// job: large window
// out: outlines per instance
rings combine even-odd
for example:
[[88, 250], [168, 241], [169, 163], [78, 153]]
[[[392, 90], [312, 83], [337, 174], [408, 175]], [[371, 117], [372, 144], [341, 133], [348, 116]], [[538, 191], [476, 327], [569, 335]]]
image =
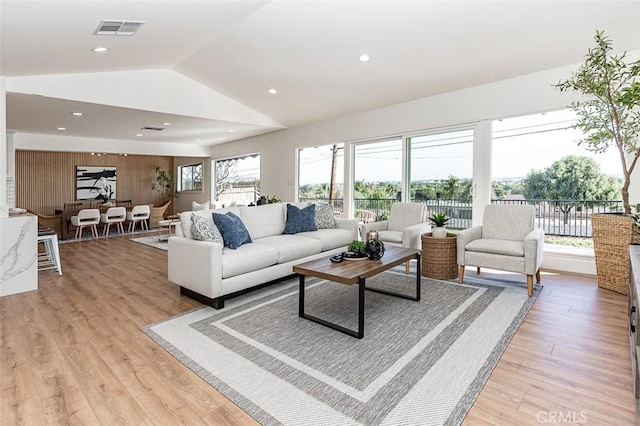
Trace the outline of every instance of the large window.
[[203, 166], [202, 162], [197, 164], [185, 165], [178, 167], [179, 176], [178, 185], [178, 191], [201, 191], [202, 189], [203, 176], [202, 169], [203, 171]]
[[471, 226], [472, 214], [473, 143], [474, 132], [471, 128], [416, 136], [409, 138], [409, 168], [410, 196], [411, 201], [426, 203], [428, 210], [428, 216], [437, 213], [443, 213], [451, 218], [447, 227], [463, 229]]
[[332, 144], [316, 147], [303, 148], [298, 150], [298, 199], [330, 203], [338, 214], [343, 211], [344, 150], [342, 144]]
[[248, 205], [256, 202], [260, 195], [260, 154], [251, 154], [244, 156], [219, 160], [215, 160], [213, 165], [214, 173], [214, 185], [212, 185], [212, 199], [224, 205]]
[[492, 126], [492, 203], [526, 203], [536, 206], [537, 225], [543, 228], [548, 237], [546, 241], [565, 245], [590, 246], [592, 235], [590, 217], [592, 213], [615, 211], [622, 207], [619, 200], [621, 173], [616, 153], [612, 151], [596, 154], [575, 143], [583, 137], [579, 130], [571, 128], [576, 120], [575, 114], [569, 109], [493, 121]]
[[387, 219], [391, 206], [402, 199], [402, 139], [395, 138], [388, 140], [359, 143], [354, 146], [354, 168], [353, 172], [354, 182], [353, 190], [355, 209], [355, 218], [363, 222], [370, 222]]

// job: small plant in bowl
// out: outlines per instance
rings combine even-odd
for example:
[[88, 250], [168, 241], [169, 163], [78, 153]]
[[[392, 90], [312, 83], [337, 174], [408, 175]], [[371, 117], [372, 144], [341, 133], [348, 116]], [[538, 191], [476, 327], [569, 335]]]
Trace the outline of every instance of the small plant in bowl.
[[434, 238], [446, 238], [447, 234], [445, 227], [445, 224], [451, 219], [446, 214], [442, 213], [438, 213], [432, 215], [429, 219], [436, 227], [432, 230], [432, 234]]
[[344, 258], [367, 258], [366, 251], [366, 243], [362, 241], [354, 240], [347, 247], [347, 252], [344, 253]]

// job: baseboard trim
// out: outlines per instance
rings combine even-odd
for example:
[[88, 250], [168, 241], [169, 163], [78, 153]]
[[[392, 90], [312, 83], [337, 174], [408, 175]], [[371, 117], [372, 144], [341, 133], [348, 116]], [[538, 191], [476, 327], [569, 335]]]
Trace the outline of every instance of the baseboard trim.
[[596, 275], [595, 257], [593, 249], [545, 245], [543, 261], [541, 268], [545, 270], [550, 270], [588, 275]]

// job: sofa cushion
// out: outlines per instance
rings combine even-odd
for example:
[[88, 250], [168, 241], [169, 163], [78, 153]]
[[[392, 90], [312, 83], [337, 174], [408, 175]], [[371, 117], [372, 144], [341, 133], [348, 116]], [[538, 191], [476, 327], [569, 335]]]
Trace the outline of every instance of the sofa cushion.
[[278, 252], [277, 248], [261, 244], [252, 243], [243, 245], [235, 249], [231, 249], [226, 247], [223, 249], [222, 278], [227, 278], [246, 273], [256, 271], [274, 265], [278, 262]]
[[316, 239], [320, 241], [321, 245], [321, 250], [325, 251], [347, 245], [353, 241], [353, 232], [349, 230], [335, 228], [337, 229], [318, 229], [317, 231], [307, 232], [296, 234], [296, 236], [302, 236]]
[[208, 220], [204, 218], [193, 213], [191, 213], [191, 218], [192, 222], [191, 227], [191, 235], [195, 240], [216, 242], [222, 244], [224, 244], [223, 238], [220, 232], [212, 220]]
[[468, 243], [465, 248], [468, 251], [504, 255], [511, 256], [524, 257], [524, 243], [520, 241], [492, 239], [481, 238], [483, 239], [474, 240]]
[[270, 246], [278, 250], [278, 263], [283, 263], [302, 258], [311, 255], [319, 253], [322, 251], [321, 242], [317, 239], [305, 237], [297, 235], [279, 235], [277, 236], [271, 236], [262, 238], [255, 241], [257, 243]]
[[336, 224], [335, 219], [333, 208], [330, 204], [324, 204], [322, 205], [316, 205], [315, 214], [315, 223], [317, 229], [331, 229], [336, 228]]
[[300, 232], [313, 231], [317, 230], [315, 223], [315, 204], [313, 204], [301, 209], [291, 204], [287, 204], [287, 214], [285, 226], [283, 233], [286, 234], [295, 234]]
[[242, 221], [238, 216], [231, 212], [227, 212], [226, 214], [212, 213], [213, 221], [220, 231], [224, 241], [224, 245], [232, 249], [236, 249], [244, 244], [253, 242], [247, 230]]
[[273, 235], [279, 235], [283, 233], [285, 222], [284, 210], [281, 204], [265, 204], [260, 206], [250, 207], [239, 207], [240, 216], [252, 239], [253, 240]]

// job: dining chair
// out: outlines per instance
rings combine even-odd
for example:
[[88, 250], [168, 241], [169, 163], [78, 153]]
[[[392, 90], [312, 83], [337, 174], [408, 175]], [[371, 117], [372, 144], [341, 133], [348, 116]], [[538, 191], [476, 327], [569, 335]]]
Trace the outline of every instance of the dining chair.
[[127, 212], [125, 207], [111, 207], [106, 210], [106, 212], [100, 215], [100, 222], [104, 224], [103, 232], [103, 236], [108, 236], [111, 224], [116, 224], [117, 228], [121, 234], [124, 234], [124, 229], [123, 224], [126, 219]]
[[126, 218], [129, 222], [128, 231], [130, 233], [135, 231], [136, 223], [140, 222], [141, 226], [141, 230], [149, 230], [148, 226], [147, 221], [150, 217], [151, 210], [149, 205], [135, 205], [131, 211], [127, 212]]
[[97, 226], [100, 222], [100, 209], [83, 209], [78, 212], [77, 216], [71, 216], [71, 222], [76, 228], [75, 238], [77, 239], [82, 237], [82, 232], [85, 227], [91, 227], [92, 235], [96, 238], [98, 237]]

